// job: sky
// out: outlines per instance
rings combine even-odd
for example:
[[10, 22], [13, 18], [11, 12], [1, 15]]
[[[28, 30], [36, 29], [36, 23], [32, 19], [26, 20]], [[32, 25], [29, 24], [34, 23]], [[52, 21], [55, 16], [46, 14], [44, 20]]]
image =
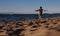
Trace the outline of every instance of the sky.
[[13, 14], [11, 13], [20, 14], [34, 14], [39, 13], [34, 10], [40, 9], [38, 8], [41, 6], [42, 6], [44, 10], [48, 10], [43, 12], [44, 13], [60, 13], [60, 0], [0, 0], [0, 13], [8, 13]]

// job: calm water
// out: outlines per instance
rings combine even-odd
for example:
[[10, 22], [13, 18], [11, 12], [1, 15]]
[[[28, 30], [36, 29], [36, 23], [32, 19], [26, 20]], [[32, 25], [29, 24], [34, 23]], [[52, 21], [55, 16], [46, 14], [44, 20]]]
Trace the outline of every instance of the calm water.
[[[22, 21], [22, 19], [25, 20], [36, 18], [39, 16], [36, 14], [0, 14], [0, 21], [6, 21], [17, 20], [21, 19]], [[43, 14], [43, 16], [41, 17], [46, 18], [56, 17], [60, 17], [60, 14]]]

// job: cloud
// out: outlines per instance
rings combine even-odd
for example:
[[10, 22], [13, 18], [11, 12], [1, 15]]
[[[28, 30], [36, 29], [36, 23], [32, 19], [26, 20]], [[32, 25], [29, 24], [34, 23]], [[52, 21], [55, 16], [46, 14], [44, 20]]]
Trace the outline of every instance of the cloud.
[[36, 13], [35, 10], [31, 9], [0, 9], [0, 13], [10, 13], [21, 14], [35, 14]]
[[44, 12], [45, 13], [60, 13], [60, 10], [57, 9], [53, 10], [55, 9], [51, 9]]
[[[38, 13], [37, 11], [36, 13], [34, 9], [0, 9], [0, 13], [4, 13], [11, 14], [34, 14]], [[60, 13], [60, 10], [49, 10], [45, 12], [42, 13]]]

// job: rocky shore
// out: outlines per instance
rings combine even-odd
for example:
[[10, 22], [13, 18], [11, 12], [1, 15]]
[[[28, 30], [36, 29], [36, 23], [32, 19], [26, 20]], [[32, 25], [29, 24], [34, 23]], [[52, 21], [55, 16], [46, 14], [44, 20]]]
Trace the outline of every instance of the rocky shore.
[[60, 36], [60, 17], [55, 17], [51, 18], [41, 18], [37, 19], [25, 20], [16, 20], [10, 21], [0, 22], [0, 36]]

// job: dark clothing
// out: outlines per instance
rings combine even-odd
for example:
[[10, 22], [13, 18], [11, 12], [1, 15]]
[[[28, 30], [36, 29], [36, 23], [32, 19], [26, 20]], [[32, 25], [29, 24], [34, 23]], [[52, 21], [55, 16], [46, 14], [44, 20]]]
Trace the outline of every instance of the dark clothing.
[[42, 17], [42, 15], [43, 9], [39, 9], [40, 16]]

